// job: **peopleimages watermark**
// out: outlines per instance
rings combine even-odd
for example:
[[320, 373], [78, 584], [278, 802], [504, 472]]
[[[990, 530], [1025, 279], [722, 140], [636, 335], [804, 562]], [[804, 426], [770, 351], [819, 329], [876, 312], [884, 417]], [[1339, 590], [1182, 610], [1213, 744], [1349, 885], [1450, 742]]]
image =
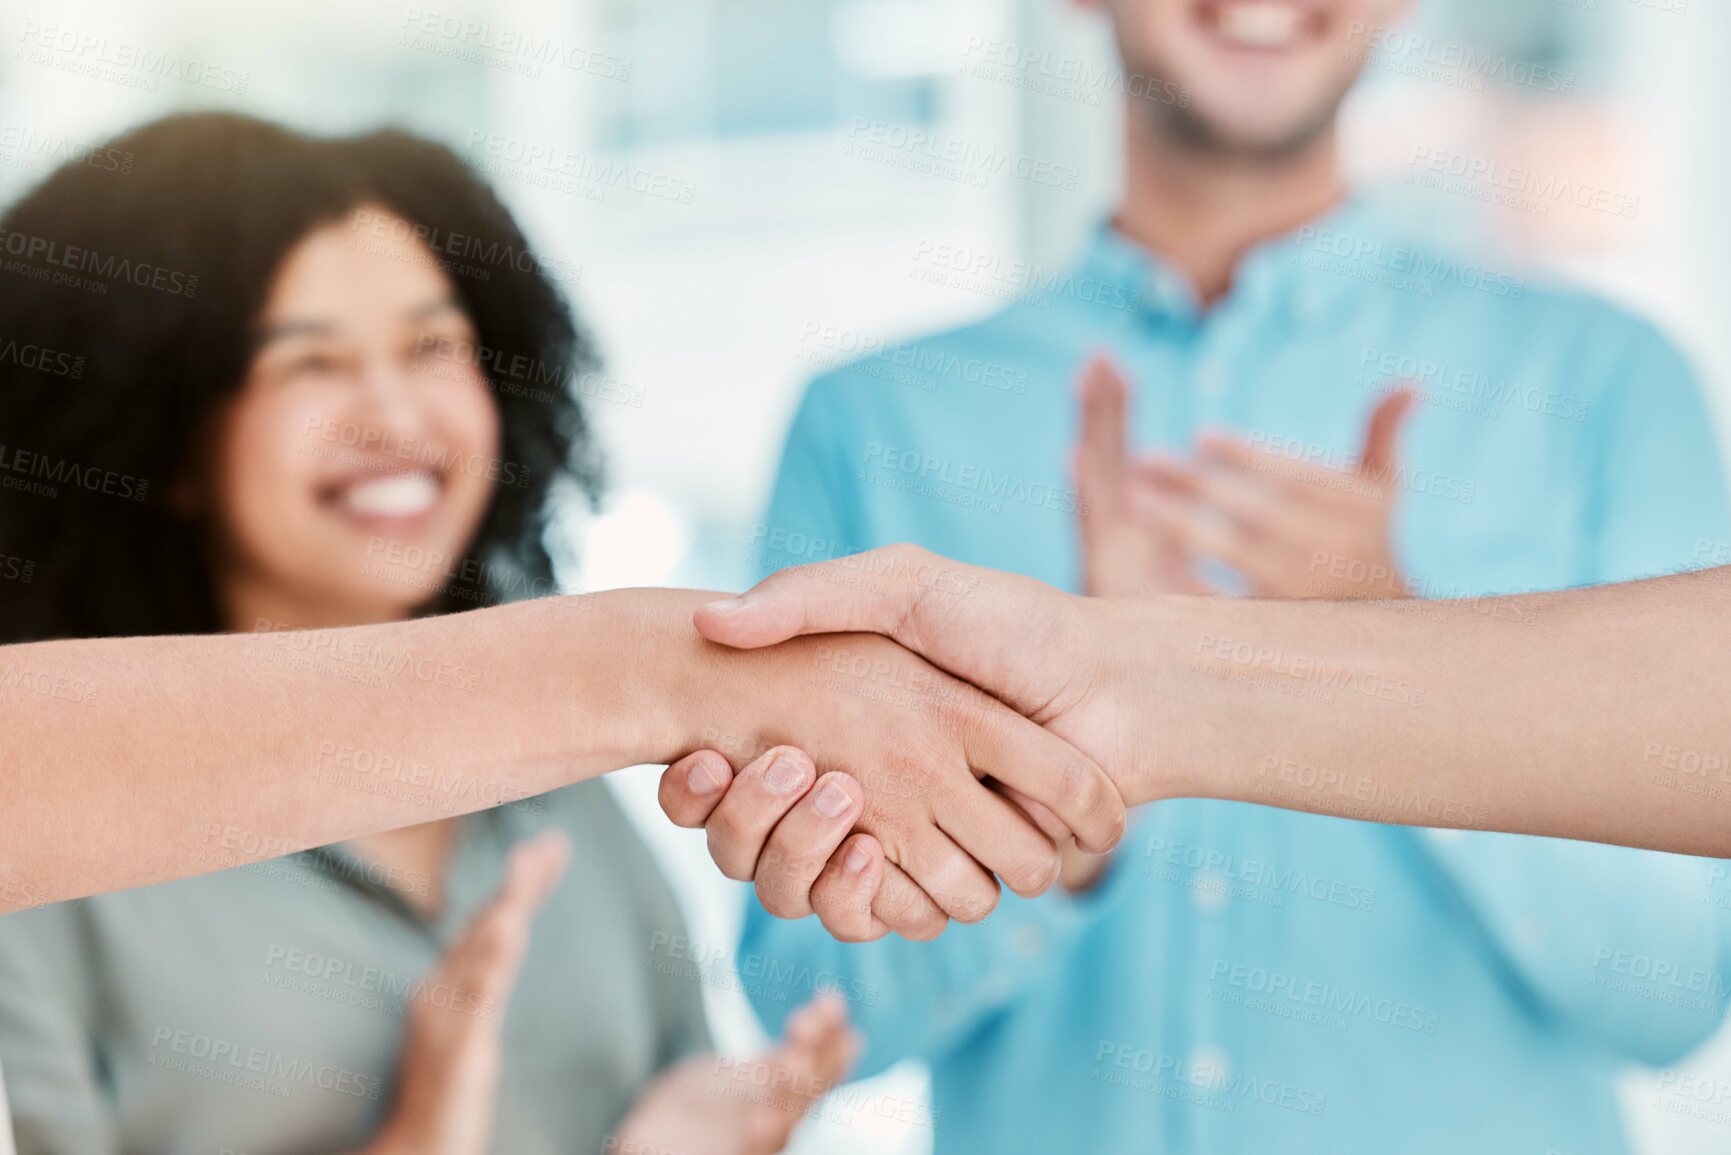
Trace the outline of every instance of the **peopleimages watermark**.
[[0, 444], [0, 488], [51, 498], [59, 496], [58, 486], [67, 486], [89, 493], [138, 502], [146, 500], [150, 485], [149, 480], [97, 465], [87, 465], [35, 451]]
[[1664, 15], [1679, 16], [1686, 15], [1689, 10], [1690, 0], [1552, 0], [1552, 2], [1581, 11], [1595, 13], [1608, 9], [1615, 10], [1642, 9]]
[[7, 258], [4, 271], [55, 285], [75, 288], [103, 295], [115, 284], [125, 284], [188, 298], [196, 296], [199, 280], [197, 275], [136, 259], [13, 230], [0, 230], [0, 254]]
[[1440, 1018], [1439, 1013], [1402, 1000], [1351, 989], [1246, 962], [1217, 957], [1210, 963], [1208, 999], [1334, 1030], [1346, 1031], [1351, 1020], [1357, 1019], [1414, 1033], [1437, 1034]]
[[1447, 284], [1497, 297], [1519, 299], [1525, 295], [1526, 279], [1448, 255], [1430, 253], [1412, 245], [1310, 224], [1299, 227], [1292, 240], [1295, 250], [1291, 262], [1351, 279], [1426, 296], [1434, 295], [1438, 284]]
[[1493, 159], [1420, 144], [1415, 146], [1409, 162], [1408, 184], [1547, 217], [1555, 205], [1566, 205], [1631, 220], [1639, 214], [1640, 198], [1585, 182]]
[[603, 201], [610, 190], [622, 189], [646, 197], [688, 205], [694, 202], [697, 187], [694, 182], [613, 159], [507, 135], [476, 130], [470, 133], [467, 146], [471, 165], [481, 174], [598, 202]]
[[1275, 647], [1205, 632], [1197, 637], [1195, 671], [1233, 680], [1235, 670], [1257, 679], [1253, 684], [1276, 688], [1288, 685], [1318, 692], [1298, 695], [1330, 702], [1332, 691], [1339, 690], [1393, 704], [1416, 707], [1424, 703], [1425, 688], [1399, 679]]
[[1116, 63], [1107, 64], [1066, 53], [1055, 53], [1046, 47], [1028, 48], [1009, 41], [973, 35], [967, 38], [963, 51], [965, 60], [959, 71], [967, 76], [1090, 105], [1099, 105], [1105, 95], [1122, 95], [1139, 101], [1188, 108], [1192, 97], [1187, 87], [1122, 68]]
[[[391, 538], [375, 536], [369, 539], [361, 569], [362, 574], [432, 595], [445, 595], [467, 601], [538, 599], [559, 595], [561, 590], [551, 577], [531, 574], [516, 565], [504, 561], [428, 549]], [[574, 598], [583, 608], [592, 608], [592, 598]]]
[[1281, 1080], [1232, 1072], [1225, 1065], [1207, 1061], [1182, 1062], [1170, 1054], [1126, 1042], [1106, 1039], [1099, 1042], [1094, 1055], [1095, 1065], [1091, 1080], [1227, 1112], [1244, 1102], [1318, 1116], [1326, 1110], [1327, 1095], [1319, 1090]]
[[988, 187], [993, 178], [1008, 176], [1028, 183], [1072, 191], [1079, 187], [1080, 168], [1034, 158], [995, 146], [983, 145], [926, 128], [856, 115], [851, 123], [843, 156], [873, 162], [923, 175], [981, 188]]
[[1046, 481], [997, 472], [989, 467], [876, 441], [866, 442], [859, 481], [890, 488], [956, 505], [977, 508], [994, 513], [1002, 512], [1005, 502], [1067, 514], [1087, 515], [1089, 502], [1074, 489]]
[[[1254, 468], [1272, 475], [1297, 478], [1323, 487], [1368, 495], [1376, 488], [1386, 486], [1470, 505], [1477, 495], [1476, 483], [1465, 478], [1428, 469], [1408, 467], [1404, 462], [1367, 472], [1360, 471], [1361, 459], [1357, 453], [1339, 453], [1327, 446], [1262, 431], [1251, 431], [1245, 439], [1248, 446], [1261, 452], [1268, 460], [1256, 462]], [[1320, 480], [1296, 471], [1282, 472], [1282, 462], [1297, 466], [1318, 466], [1331, 471], [1331, 475]]]
[[[354, 450], [352, 464], [380, 473], [391, 471], [374, 459], [379, 456], [409, 463], [435, 473], [445, 474], [460, 473], [517, 488], [529, 488], [532, 479], [530, 467], [479, 453], [464, 453], [441, 443], [396, 434], [360, 423], [310, 415], [303, 423], [303, 438], [311, 440], [316, 430], [318, 439], [339, 449]], [[313, 456], [342, 458], [337, 450], [322, 450], [316, 446], [309, 451]]]
[[1487, 81], [1562, 95], [1573, 94], [1577, 82], [1575, 74], [1539, 63], [1523, 60], [1481, 45], [1438, 38], [1428, 33], [1353, 20], [1348, 23], [1348, 45], [1341, 51], [1344, 58], [1363, 65], [1473, 91], [1482, 91]]
[[447, 363], [452, 368], [432, 370], [433, 374], [448, 379], [457, 377], [462, 369], [478, 369], [496, 392], [546, 404], [571, 396], [640, 409], [645, 405], [646, 389], [594, 370], [575, 371], [573, 367], [548, 362], [540, 358], [466, 341], [453, 341], [424, 335], [417, 344], [417, 354]]
[[1640, 762], [1636, 768], [1638, 780], [1642, 783], [1718, 801], [1731, 801], [1731, 753], [1682, 747], [1660, 740], [1644, 741]]
[[1278, 755], [1266, 755], [1258, 764], [1258, 775], [1269, 783], [1270, 791], [1278, 801], [1296, 803], [1302, 808], [1332, 815], [1384, 822], [1403, 821], [1414, 825], [1477, 826], [1485, 824], [1489, 814], [1478, 805], [1432, 793], [1404, 784], [1394, 786], [1362, 773], [1349, 773], [1330, 767], [1321, 767]]
[[789, 963], [755, 952], [737, 956], [731, 948], [706, 944], [688, 937], [657, 930], [650, 933], [648, 969], [659, 974], [696, 981], [709, 986], [740, 990], [754, 997], [767, 998], [779, 1003], [787, 1002], [791, 994], [804, 998], [825, 994], [864, 1006], [876, 1006], [880, 995], [877, 985], [856, 976], [841, 974], [801, 962]]
[[321, 1063], [233, 1040], [158, 1023], [153, 1030], [149, 1066], [286, 1098], [296, 1085], [316, 1088], [355, 1098], [378, 1101], [381, 1097], [384, 1079], [327, 1063]]
[[437, 768], [397, 754], [323, 740], [310, 770], [317, 780], [365, 793], [405, 800], [443, 816], [487, 807], [538, 813], [544, 809], [544, 800], [513, 783], [480, 776], [458, 769]]
[[21, 342], [11, 337], [0, 341], [0, 363], [16, 365], [21, 368], [53, 376], [63, 377], [73, 380], [81, 380], [86, 360], [83, 355], [76, 355], [33, 342]]
[[79, 165], [128, 176], [133, 170], [136, 156], [129, 150], [116, 148], [59, 132], [42, 132], [21, 123], [0, 123], [0, 164], [33, 172], [46, 172], [64, 165]]
[[[515, 245], [421, 223], [412, 223], [392, 213], [361, 209], [352, 213], [350, 247], [365, 254], [428, 264], [454, 276], [490, 280], [493, 272], [501, 269], [540, 277], [548, 281], [574, 287], [582, 282], [582, 266], [561, 260], [544, 261], [523, 245]], [[412, 241], [427, 251], [406, 257], [388, 251], [387, 244], [402, 244]]]
[[897, 341], [832, 324], [808, 322], [802, 331], [796, 359], [824, 370], [846, 367], [849, 372], [933, 393], [946, 383], [979, 387], [991, 393], [1023, 395], [1028, 391], [1029, 376], [1026, 370], [1014, 365], [961, 354], [925, 341]]
[[237, 95], [246, 93], [250, 80], [250, 73], [181, 55], [178, 51], [161, 50], [135, 41], [27, 19], [18, 38], [24, 47], [14, 57], [39, 66], [146, 91], [157, 92], [162, 80], [174, 80], [196, 87]]
[[1731, 991], [1723, 972], [1660, 956], [1606, 946], [1594, 947], [1587, 986], [1717, 1018], [1723, 1016]]
[[332, 631], [295, 629], [273, 619], [257, 618], [246, 649], [248, 658], [287, 666], [376, 687], [389, 687], [398, 677], [407, 676], [427, 684], [473, 692], [479, 689], [484, 679], [483, 671], [417, 652], [412, 648], [377, 644], [349, 634]]
[[504, 27], [466, 16], [452, 15], [410, 6], [401, 23], [400, 46], [490, 68], [538, 78], [546, 65], [601, 79], [623, 82], [629, 80], [632, 69], [631, 61], [554, 37], [528, 30]]
[[401, 1014], [409, 1002], [420, 1002], [442, 1010], [490, 1020], [499, 1014], [498, 999], [481, 991], [429, 980], [425, 975], [406, 977], [376, 965], [362, 964], [330, 954], [276, 943], [266, 944], [264, 985], [390, 1014]]
[[1495, 378], [1474, 369], [1429, 356], [1419, 356], [1367, 345], [1362, 348], [1358, 359], [1359, 383], [1381, 393], [1406, 388], [1416, 393], [1420, 402], [1494, 419], [1504, 406], [1565, 421], [1585, 422], [1592, 407], [1588, 399], [1548, 389], [1526, 386], [1505, 378]]
[[1277, 863], [1264, 857], [1243, 857], [1236, 851], [1154, 836], [1145, 847], [1143, 873], [1167, 882], [1187, 886], [1212, 899], [1237, 898], [1272, 909], [1284, 909], [1286, 897], [1305, 898], [1346, 909], [1370, 912], [1376, 908], [1377, 888], [1362, 883]]
[[1660, 1072], [1659, 1081], [1647, 1105], [1663, 1113], [1731, 1127], [1731, 1080], [1666, 1068]]
[[1139, 288], [1108, 281], [1067, 268], [1059, 271], [1020, 259], [1011, 259], [966, 246], [923, 240], [917, 243], [910, 277], [931, 284], [957, 289], [994, 299], [1048, 310], [1056, 300], [1067, 299], [1082, 304], [1124, 311], [1138, 310], [1144, 302]]

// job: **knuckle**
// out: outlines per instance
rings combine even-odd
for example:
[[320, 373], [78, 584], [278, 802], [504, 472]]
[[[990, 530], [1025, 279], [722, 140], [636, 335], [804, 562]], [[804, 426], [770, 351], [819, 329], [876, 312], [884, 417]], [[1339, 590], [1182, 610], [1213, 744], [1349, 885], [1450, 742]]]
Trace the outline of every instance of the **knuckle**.
[[1049, 853], [1025, 856], [1016, 862], [1009, 872], [1002, 875], [1003, 881], [1017, 894], [1026, 897], [1032, 897], [1042, 893], [1054, 878], [1058, 860], [1056, 848], [1052, 848]]
[[755, 863], [747, 864], [744, 855], [739, 852], [737, 835], [730, 832], [727, 821], [712, 819], [708, 829], [708, 845], [711, 856], [717, 866], [725, 876], [736, 881], [750, 881]]
[[951, 917], [960, 922], [970, 924], [981, 922], [992, 913], [999, 901], [1001, 891], [993, 881], [990, 885], [971, 886], [966, 891], [956, 894], [949, 905]]
[[760, 874], [755, 883], [755, 890], [759, 903], [766, 912], [777, 918], [790, 919], [802, 916], [805, 912], [789, 886], [783, 880]]

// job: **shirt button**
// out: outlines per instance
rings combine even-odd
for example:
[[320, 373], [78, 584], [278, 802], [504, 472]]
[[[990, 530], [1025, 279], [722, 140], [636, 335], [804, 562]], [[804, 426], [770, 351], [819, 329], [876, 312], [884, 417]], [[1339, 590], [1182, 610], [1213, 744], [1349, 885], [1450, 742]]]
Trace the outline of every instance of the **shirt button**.
[[1197, 375], [1197, 385], [1204, 395], [1217, 398], [1225, 389], [1225, 372], [1223, 366], [1216, 360], [1207, 360], [1200, 364]]
[[1023, 958], [1035, 956], [1044, 945], [1044, 936], [1038, 928], [1030, 925], [1016, 927], [1012, 934], [1013, 949]]
[[1191, 894], [1193, 904], [1199, 912], [1211, 914], [1218, 911], [1226, 902], [1229, 891], [1229, 885], [1226, 879], [1215, 871], [1204, 871], [1195, 876]]
[[1302, 322], [1308, 322], [1317, 319], [1322, 310], [1323, 304], [1320, 291], [1314, 286], [1307, 285], [1300, 288], [1293, 298], [1292, 306], [1295, 317]]
[[1204, 1044], [1196, 1047], [1191, 1051], [1189, 1058], [1190, 1081], [1196, 1086], [1211, 1087], [1223, 1085], [1230, 1076], [1230, 1057], [1224, 1049], [1216, 1045]]

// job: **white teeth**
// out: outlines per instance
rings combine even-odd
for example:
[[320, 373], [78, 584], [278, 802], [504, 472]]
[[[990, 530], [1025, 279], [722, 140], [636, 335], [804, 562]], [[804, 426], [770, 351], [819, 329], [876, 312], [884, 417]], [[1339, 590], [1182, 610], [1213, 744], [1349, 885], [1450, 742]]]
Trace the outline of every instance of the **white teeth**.
[[1300, 13], [1295, 5], [1264, 0], [1228, 0], [1218, 10], [1218, 30], [1223, 37], [1246, 47], [1269, 49], [1286, 47], [1296, 41], [1300, 28]]
[[342, 493], [341, 502], [348, 511], [364, 516], [387, 517], [411, 517], [427, 512], [435, 506], [440, 496], [440, 486], [437, 478], [427, 473], [396, 474], [358, 482], [350, 486]]

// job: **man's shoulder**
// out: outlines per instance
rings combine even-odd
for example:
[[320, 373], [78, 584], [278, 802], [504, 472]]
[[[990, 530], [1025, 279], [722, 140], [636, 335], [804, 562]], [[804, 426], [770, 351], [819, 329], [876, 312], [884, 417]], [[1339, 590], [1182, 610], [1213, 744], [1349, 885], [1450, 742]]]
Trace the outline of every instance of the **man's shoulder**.
[[1654, 323], [1634, 309], [1586, 285], [1527, 260], [1509, 257], [1479, 248], [1449, 245], [1407, 229], [1394, 229], [1388, 236], [1389, 250], [1377, 252], [1375, 260], [1415, 279], [1433, 304], [1446, 302], [1476, 325], [1494, 332], [1524, 334], [1528, 342], [1549, 341], [1585, 342], [1597, 353], [1611, 345], [1645, 341], [1667, 347], [1669, 343]]

